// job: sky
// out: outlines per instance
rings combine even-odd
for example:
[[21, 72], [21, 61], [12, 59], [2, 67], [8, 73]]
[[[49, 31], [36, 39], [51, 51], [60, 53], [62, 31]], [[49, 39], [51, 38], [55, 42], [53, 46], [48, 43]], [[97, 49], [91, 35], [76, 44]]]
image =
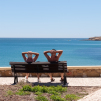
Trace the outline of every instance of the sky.
[[86, 38], [98, 36], [101, 36], [101, 0], [0, 0], [0, 38]]

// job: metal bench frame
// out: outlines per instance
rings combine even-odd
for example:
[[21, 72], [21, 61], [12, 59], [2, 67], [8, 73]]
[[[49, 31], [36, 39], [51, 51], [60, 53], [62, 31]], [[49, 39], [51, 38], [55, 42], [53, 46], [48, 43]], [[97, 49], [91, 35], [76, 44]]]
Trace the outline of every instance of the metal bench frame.
[[18, 78], [17, 73], [64, 73], [64, 81], [63, 86], [67, 86], [66, 74], [68, 71], [67, 66], [67, 62], [65, 61], [59, 61], [57, 62], [29, 62], [31, 63], [23, 62], [12, 62], [8, 63], [11, 65], [11, 69], [13, 73], [14, 71], [14, 84], [18, 83]]

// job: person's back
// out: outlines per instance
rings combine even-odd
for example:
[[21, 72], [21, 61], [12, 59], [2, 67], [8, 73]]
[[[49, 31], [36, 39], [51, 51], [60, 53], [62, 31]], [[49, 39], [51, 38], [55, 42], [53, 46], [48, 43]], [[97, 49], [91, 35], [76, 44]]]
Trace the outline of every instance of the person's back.
[[[29, 51], [27, 52], [22, 52], [22, 56], [26, 63], [27, 62], [35, 62], [37, 59], [39, 55], [39, 53]], [[27, 83], [28, 81], [28, 79], [29, 73], [26, 73], [25, 80]], [[38, 82], [39, 80], [39, 75], [37, 75], [38, 77]], [[32, 58], [33, 53], [35, 56]], [[28, 57], [24, 56], [27, 54]]]
[[[45, 51], [44, 50], [44, 54], [49, 62], [52, 62], [60, 60], [59, 59], [62, 54], [63, 50], [59, 50], [51, 49], [53, 50]], [[51, 77], [51, 82], [55, 80], [55, 79], [52, 78], [52, 74], [50, 73], [49, 72], [50, 79]], [[63, 81], [64, 77], [63, 79], [64, 74], [62, 72], [61, 75], [61, 81]], [[51, 53], [51, 56], [50, 56], [46, 53]], [[58, 53], [57, 55], [55, 54]]]

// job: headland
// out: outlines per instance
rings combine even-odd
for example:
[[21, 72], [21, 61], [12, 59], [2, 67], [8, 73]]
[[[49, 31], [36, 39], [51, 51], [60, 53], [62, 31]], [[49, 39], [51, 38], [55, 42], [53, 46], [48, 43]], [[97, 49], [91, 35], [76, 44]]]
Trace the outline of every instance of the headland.
[[84, 40], [87, 41], [101, 41], [101, 36], [97, 37], [89, 37], [91, 38]]

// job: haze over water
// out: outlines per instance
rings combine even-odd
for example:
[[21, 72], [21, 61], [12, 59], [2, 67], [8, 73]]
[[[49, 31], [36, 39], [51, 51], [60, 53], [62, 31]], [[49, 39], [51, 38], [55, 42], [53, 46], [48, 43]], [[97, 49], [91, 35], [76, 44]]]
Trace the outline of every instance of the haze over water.
[[63, 54], [61, 56], [59, 60], [62, 61], [67, 61], [67, 65], [70, 66], [90, 66], [101, 65], [101, 41], [81, 41], [85, 38], [0, 38], [0, 67], [5, 67], [10, 66], [9, 63], [10, 62], [24, 62], [24, 61], [21, 54], [22, 52], [29, 51], [37, 52], [39, 53], [39, 57], [38, 57], [37, 61], [47, 61], [46, 57], [44, 56], [43, 51], [54, 49], [59, 50], [63, 50]]

